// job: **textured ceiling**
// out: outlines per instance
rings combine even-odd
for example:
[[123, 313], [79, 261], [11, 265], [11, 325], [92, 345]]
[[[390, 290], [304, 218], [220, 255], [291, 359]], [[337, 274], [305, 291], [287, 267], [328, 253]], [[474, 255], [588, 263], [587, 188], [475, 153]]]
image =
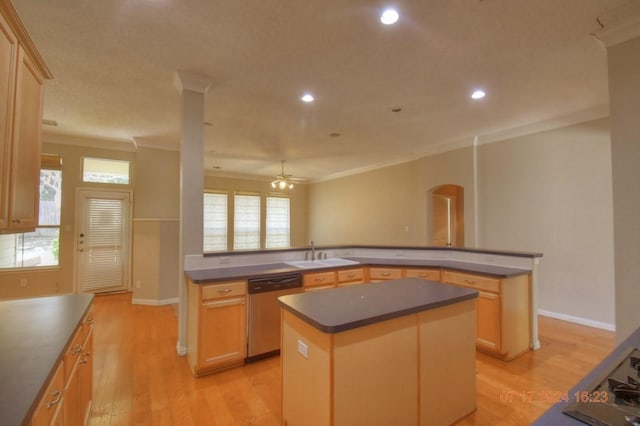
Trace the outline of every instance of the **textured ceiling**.
[[[517, 128], [531, 128], [541, 122], [560, 122], [568, 117], [587, 117], [606, 114], [608, 100], [605, 51], [589, 35], [600, 27], [596, 18], [625, 0], [396, 0], [401, 16], [396, 26], [382, 26], [377, 18], [385, 2], [373, 0], [263, 0], [257, 1], [179, 0], [16, 0], [12, 1], [55, 77], [45, 88], [44, 118], [58, 122], [58, 127], [45, 126], [45, 132], [57, 136], [122, 141], [160, 147], [179, 146], [180, 96], [172, 81], [177, 69], [211, 77], [212, 83], [206, 97], [205, 167], [219, 166], [223, 172], [274, 175], [280, 172], [280, 159], [286, 160], [286, 172], [306, 179], [320, 179], [414, 158], [445, 146], [467, 143], [475, 136], [487, 139]], [[487, 97], [477, 102], [468, 97], [475, 87], [484, 87]], [[317, 98], [313, 104], [303, 104], [298, 98], [308, 90]], [[402, 112], [390, 111], [400, 105]]]

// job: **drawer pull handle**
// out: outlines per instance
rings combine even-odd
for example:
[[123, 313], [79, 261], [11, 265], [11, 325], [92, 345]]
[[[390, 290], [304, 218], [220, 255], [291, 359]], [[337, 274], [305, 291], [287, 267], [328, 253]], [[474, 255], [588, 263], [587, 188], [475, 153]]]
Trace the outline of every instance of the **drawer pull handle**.
[[80, 352], [82, 348], [81, 344], [77, 344], [77, 345], [73, 347], [71, 353], [72, 355], [76, 355]]
[[217, 293], [224, 294], [231, 292], [232, 290], [228, 288], [226, 288], [222, 290], [217, 291], [219, 292]]
[[14, 219], [13, 218], [12, 223], [20, 224], [21, 222], [21, 220], [19, 219]]
[[320, 282], [324, 281], [324, 277], [317, 277], [316, 276], [315, 281]]
[[49, 409], [60, 402], [62, 398], [62, 392], [60, 391], [54, 391], [52, 394], [53, 398], [54, 399], [46, 404], [46, 408]]
[[467, 279], [463, 280], [466, 282], [464, 283], [471, 284], [475, 284], [476, 282], [477, 281]]
[[346, 276], [349, 278], [351, 278], [355, 277], [355, 274], [351, 273]]
[[94, 323], [94, 319], [92, 318], [87, 321], [87, 322], [89, 325], [93, 325]]
[[381, 275], [387, 277], [385, 276], [390, 276], [390, 273], [388, 272], [383, 272], [385, 273], [381, 273]]

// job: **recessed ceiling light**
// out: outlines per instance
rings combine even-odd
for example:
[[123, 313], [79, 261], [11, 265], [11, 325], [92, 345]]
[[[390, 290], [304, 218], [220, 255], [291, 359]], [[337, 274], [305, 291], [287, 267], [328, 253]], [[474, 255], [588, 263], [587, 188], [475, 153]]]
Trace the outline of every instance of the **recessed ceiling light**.
[[305, 93], [301, 98], [302, 101], [308, 103], [312, 102], [314, 101], [314, 97], [313, 95], [309, 93]]
[[486, 93], [482, 90], [478, 90], [480, 89], [476, 90], [471, 94], [471, 98], [474, 99], [481, 99], [485, 97], [486, 95]]
[[380, 17], [380, 21], [384, 24], [386, 25], [390, 25], [394, 24], [398, 21], [399, 17], [398, 13], [395, 9], [389, 8], [383, 11]]

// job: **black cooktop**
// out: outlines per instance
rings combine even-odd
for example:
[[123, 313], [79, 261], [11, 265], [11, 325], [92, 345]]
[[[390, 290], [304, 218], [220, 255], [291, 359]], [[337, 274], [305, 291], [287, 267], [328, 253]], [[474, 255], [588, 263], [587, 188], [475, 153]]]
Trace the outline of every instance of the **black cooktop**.
[[628, 426], [632, 423], [626, 420], [625, 416], [640, 416], [640, 349], [632, 348], [625, 352], [613, 363], [604, 376], [599, 378], [585, 389], [578, 389], [574, 395], [569, 395], [572, 401], [562, 412], [567, 415], [575, 418], [587, 424], [595, 426]]

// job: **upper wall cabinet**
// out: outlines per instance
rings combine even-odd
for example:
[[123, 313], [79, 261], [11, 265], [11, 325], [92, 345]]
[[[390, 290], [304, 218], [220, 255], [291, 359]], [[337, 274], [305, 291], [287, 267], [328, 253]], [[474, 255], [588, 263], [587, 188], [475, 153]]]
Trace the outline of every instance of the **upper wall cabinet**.
[[0, 232], [23, 232], [35, 229], [38, 222], [38, 212], [43, 85], [44, 80], [52, 78], [50, 72], [34, 45], [11, 3], [5, 0], [0, 0], [0, 185]]

